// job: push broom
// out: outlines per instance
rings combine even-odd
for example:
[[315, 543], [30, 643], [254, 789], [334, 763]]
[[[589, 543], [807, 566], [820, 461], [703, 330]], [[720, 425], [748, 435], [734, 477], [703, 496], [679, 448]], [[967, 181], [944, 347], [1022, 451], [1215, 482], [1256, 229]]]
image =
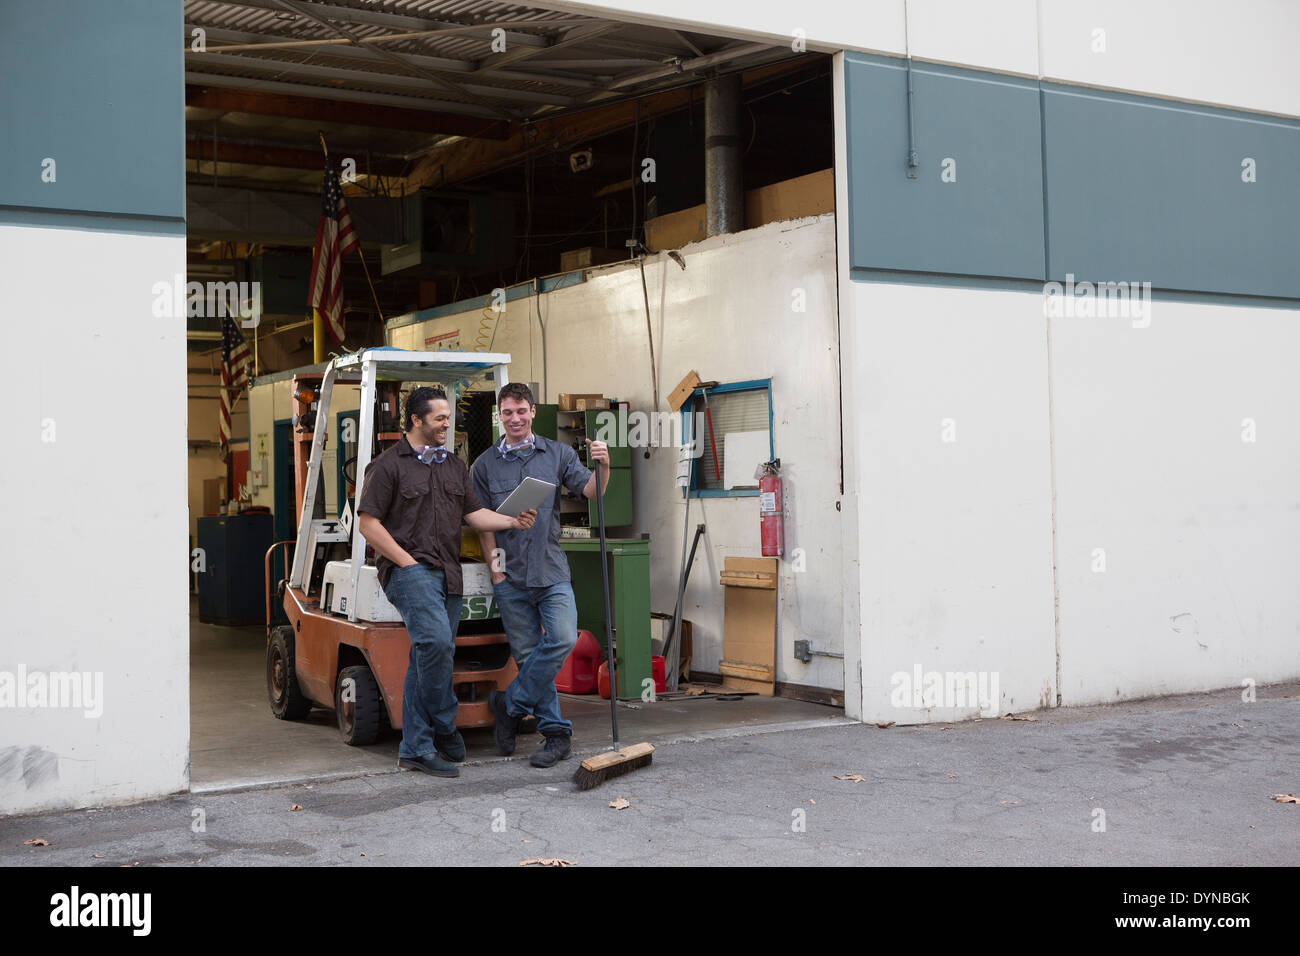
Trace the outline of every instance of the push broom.
[[582, 761], [573, 778], [578, 789], [585, 791], [598, 786], [615, 777], [621, 776], [650, 765], [655, 748], [648, 742], [637, 743], [620, 749], [617, 715], [617, 695], [613, 628], [607, 562], [607, 549], [605, 519], [603, 509], [603, 482], [598, 462], [595, 483], [606, 640], [605, 644], [610, 687], [610, 703], [613, 749]]

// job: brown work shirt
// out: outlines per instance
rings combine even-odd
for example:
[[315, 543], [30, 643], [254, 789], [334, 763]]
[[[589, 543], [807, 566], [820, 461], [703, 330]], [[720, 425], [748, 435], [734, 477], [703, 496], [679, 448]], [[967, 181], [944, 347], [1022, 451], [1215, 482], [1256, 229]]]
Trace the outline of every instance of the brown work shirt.
[[[461, 527], [463, 516], [483, 508], [470, 480], [468, 469], [460, 459], [451, 454], [442, 462], [423, 463], [404, 436], [371, 462], [364, 473], [362, 495], [356, 511], [373, 515], [402, 547], [415, 559], [445, 573], [447, 594], [463, 594], [460, 560]], [[381, 586], [385, 587], [396, 564], [379, 554], [376, 564]]]

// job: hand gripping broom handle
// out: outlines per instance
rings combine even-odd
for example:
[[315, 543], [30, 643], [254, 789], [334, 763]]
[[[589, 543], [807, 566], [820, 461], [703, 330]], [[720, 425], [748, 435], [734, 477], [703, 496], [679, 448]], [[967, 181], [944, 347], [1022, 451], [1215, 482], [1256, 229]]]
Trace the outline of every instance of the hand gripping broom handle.
[[603, 507], [603, 471], [600, 462], [596, 462], [595, 482], [601, 570], [606, 640], [606, 652], [609, 675], [612, 737], [614, 750], [619, 750], [619, 739], [616, 706], [617, 697], [614, 644], [610, 591], [608, 576], [606, 531]]

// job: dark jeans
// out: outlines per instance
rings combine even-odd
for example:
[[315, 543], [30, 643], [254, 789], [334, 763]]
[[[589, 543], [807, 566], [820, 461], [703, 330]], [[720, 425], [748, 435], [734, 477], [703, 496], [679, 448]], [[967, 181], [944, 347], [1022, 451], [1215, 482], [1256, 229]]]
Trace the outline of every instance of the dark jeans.
[[454, 692], [452, 678], [455, 633], [458, 626], [462, 600], [461, 595], [446, 595], [445, 573], [422, 564], [394, 569], [384, 593], [401, 615], [410, 639], [411, 649], [404, 686], [402, 712], [402, 740], [398, 756], [415, 759], [435, 752], [434, 733], [450, 734], [454, 731], [458, 703]]
[[572, 588], [568, 581], [552, 586], [534, 588], [516, 587], [505, 581], [493, 586], [501, 617], [519, 672], [506, 691], [506, 711], [513, 714], [532, 713], [538, 720], [538, 731], [544, 735], [572, 735], [571, 723], [562, 716], [554, 680], [577, 642], [577, 612]]

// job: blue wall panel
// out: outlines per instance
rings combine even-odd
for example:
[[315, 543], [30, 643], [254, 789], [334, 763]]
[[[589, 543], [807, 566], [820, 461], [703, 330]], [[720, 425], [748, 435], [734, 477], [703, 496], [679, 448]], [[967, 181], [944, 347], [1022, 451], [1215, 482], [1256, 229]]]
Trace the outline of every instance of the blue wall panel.
[[[181, 0], [3, 0], [0, 4], [0, 58], [5, 78], [0, 93], [0, 205], [184, 219], [184, 148], [183, 11]], [[47, 157], [55, 159], [56, 182], [42, 182], [42, 162]]]
[[[1043, 84], [1050, 274], [1056, 280], [1072, 272], [1078, 280], [1147, 281], [1161, 289], [1300, 298], [1300, 123], [1237, 112]], [[1242, 182], [1242, 161], [1246, 156], [1256, 160], [1256, 182]]]
[[[1039, 90], [1036, 81], [925, 64], [913, 65], [914, 139], [919, 161], [917, 179], [907, 179], [908, 115], [906, 68], [902, 60], [846, 53], [846, 95], [848, 140], [851, 265], [857, 268], [1041, 279], [1045, 271]], [[941, 181], [941, 162], [948, 157], [956, 161], [956, 182]]]

